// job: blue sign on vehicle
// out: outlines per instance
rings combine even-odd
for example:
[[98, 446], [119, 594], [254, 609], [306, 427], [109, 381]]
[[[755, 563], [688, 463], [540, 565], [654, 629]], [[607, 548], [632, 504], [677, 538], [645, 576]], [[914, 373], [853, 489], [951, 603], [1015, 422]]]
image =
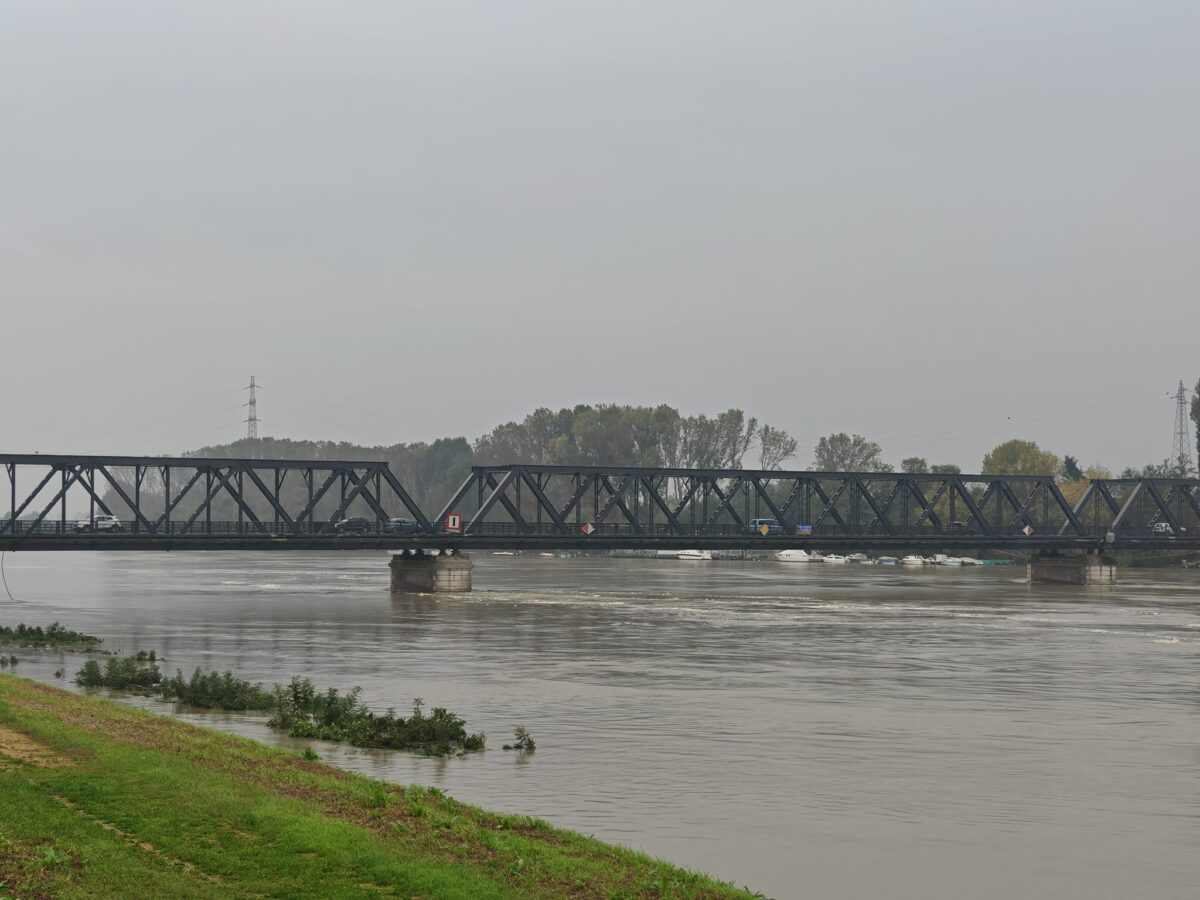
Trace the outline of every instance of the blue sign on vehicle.
[[796, 524], [796, 534], [807, 536], [812, 534], [812, 525], [808, 524]]

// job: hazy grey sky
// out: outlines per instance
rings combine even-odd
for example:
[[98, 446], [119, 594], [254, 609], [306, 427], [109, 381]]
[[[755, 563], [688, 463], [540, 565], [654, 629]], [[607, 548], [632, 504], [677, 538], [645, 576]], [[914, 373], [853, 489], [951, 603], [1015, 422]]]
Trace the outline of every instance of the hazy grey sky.
[[1200, 5], [1195, 0], [958, 2], [394, 2], [8, 2], [0, 10], [0, 352], [8, 386], [0, 395], [0, 449], [69, 452], [174, 452], [244, 434], [241, 385], [258, 376], [263, 434], [389, 443], [480, 432], [534, 408], [587, 402], [670, 403], [689, 413], [739, 406], [801, 438], [803, 466], [818, 435], [844, 429], [879, 439], [892, 462], [913, 453], [975, 469], [987, 448], [1012, 435], [1115, 468], [1162, 459], [1170, 450], [1175, 382], [1200, 377], [1200, 178]]

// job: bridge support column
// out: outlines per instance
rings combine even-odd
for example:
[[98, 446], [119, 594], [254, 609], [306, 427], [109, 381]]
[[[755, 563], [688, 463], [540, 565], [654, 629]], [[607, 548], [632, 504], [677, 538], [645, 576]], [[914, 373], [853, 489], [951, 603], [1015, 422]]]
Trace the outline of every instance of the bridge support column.
[[461, 553], [432, 555], [419, 551], [405, 551], [393, 556], [389, 566], [391, 573], [390, 591], [395, 592], [422, 593], [469, 592], [472, 587], [472, 564], [469, 558]]
[[1028, 565], [1028, 579], [1030, 583], [1086, 585], [1093, 584], [1115, 584], [1117, 567], [1115, 562], [1110, 559], [1098, 556], [1076, 556], [1072, 557], [1042, 556], [1031, 559]]

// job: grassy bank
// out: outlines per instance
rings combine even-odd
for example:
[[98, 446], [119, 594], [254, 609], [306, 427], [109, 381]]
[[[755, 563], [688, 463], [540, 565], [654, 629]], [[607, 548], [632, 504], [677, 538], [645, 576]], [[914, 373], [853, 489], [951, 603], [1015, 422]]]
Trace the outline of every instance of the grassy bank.
[[462, 804], [436, 790], [390, 785], [243, 739], [11, 676], [0, 676], [0, 898], [143, 896], [166, 897], [596, 897], [750, 897], [746, 893], [653, 859], [523, 817], [502, 816]]

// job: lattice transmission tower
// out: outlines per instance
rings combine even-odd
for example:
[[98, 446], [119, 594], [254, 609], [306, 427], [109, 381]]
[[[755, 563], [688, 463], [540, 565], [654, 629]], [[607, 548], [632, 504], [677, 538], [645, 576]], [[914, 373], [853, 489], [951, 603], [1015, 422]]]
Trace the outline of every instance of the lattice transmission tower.
[[249, 409], [248, 417], [246, 421], [247, 425], [247, 437], [250, 439], [258, 439], [258, 424], [256, 392], [257, 387], [255, 376], [251, 376], [250, 383], [246, 389], [249, 391], [249, 400], [247, 405]]
[[1189, 475], [1193, 468], [1191, 450], [1192, 441], [1187, 398], [1187, 391], [1180, 380], [1176, 396], [1177, 404], [1176, 423], [1170, 460], [1173, 465], [1177, 466], [1181, 474], [1185, 476]]

